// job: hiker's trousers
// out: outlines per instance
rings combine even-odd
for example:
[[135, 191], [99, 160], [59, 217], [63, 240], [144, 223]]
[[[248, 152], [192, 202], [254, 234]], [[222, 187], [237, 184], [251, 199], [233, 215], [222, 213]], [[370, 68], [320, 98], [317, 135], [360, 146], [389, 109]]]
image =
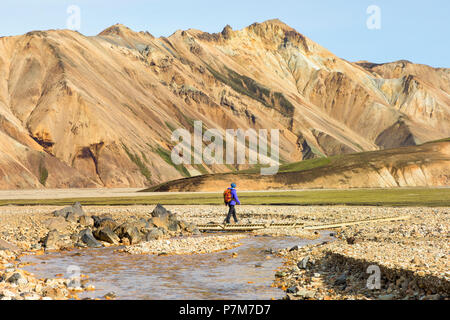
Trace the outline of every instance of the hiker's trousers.
[[227, 217], [225, 221], [228, 225], [230, 222], [231, 217], [232, 215], [234, 220], [237, 224], [238, 220], [236, 216], [236, 212], [235, 207], [234, 205], [229, 205], [229, 209]]

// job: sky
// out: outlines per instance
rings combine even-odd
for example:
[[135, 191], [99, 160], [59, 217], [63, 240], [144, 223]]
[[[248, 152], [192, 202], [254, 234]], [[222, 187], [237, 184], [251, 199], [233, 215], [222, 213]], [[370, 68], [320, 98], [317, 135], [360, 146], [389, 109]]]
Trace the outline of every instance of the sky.
[[[274, 1], [258, 0], [147, 0], [2, 0], [0, 4], [0, 36], [20, 35], [35, 30], [79, 28], [79, 32], [85, 35], [95, 35], [113, 24], [121, 23], [136, 31], [148, 31], [155, 36], [168, 36], [177, 30], [193, 28], [212, 33], [220, 32], [227, 23], [234, 29], [241, 29], [255, 22], [262, 22], [269, 19], [278, 18], [298, 31], [342, 58], [352, 61], [366, 60], [376, 63], [390, 62], [403, 59], [436, 67], [450, 67], [450, 18], [450, 1], [446, 0], [318, 0], [278, 0]], [[72, 6], [76, 6], [80, 11], [67, 11]]]

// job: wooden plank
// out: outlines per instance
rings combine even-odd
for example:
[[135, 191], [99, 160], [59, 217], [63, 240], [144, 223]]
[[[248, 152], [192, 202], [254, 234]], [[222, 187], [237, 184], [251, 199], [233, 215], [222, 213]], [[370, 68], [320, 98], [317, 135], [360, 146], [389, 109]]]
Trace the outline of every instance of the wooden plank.
[[241, 224], [233, 225], [215, 224], [201, 225], [197, 226], [199, 230], [208, 231], [251, 231], [263, 229], [268, 228], [293, 228], [297, 227], [306, 230], [318, 230], [339, 228], [341, 227], [366, 223], [380, 222], [393, 221], [406, 220], [410, 218], [410, 216], [400, 216], [396, 217], [388, 217], [371, 219], [352, 221], [336, 223], [332, 224], [316, 225], [309, 225], [305, 226], [304, 223], [289, 223], [267, 224]]
[[406, 220], [410, 218], [410, 216], [402, 216], [398, 217], [394, 217], [382, 218], [363, 220], [344, 222], [332, 224], [319, 225], [313, 226], [305, 226], [304, 229], [307, 230], [314, 230], [331, 229], [360, 224], [365, 223], [380, 222], [393, 221]]

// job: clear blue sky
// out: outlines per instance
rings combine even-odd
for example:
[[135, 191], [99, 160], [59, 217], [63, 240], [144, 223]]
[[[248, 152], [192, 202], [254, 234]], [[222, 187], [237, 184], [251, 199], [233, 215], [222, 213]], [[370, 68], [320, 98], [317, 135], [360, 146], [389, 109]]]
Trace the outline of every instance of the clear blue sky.
[[[80, 32], [86, 35], [95, 35], [107, 27], [120, 22], [137, 31], [148, 31], [156, 36], [168, 36], [178, 29], [194, 28], [209, 32], [219, 32], [228, 23], [235, 29], [240, 29], [255, 22], [260, 22], [274, 18], [278, 18], [339, 56], [351, 61], [366, 60], [378, 63], [404, 59], [437, 67], [450, 67], [449, 53], [450, 49], [450, 0], [342, 0], [271, 0], [171, 0], [107, 0], [1, 0], [0, 5], [0, 36], [17, 35], [33, 30], [58, 29], [66, 28], [66, 22], [69, 15], [66, 11], [69, 5], [77, 5], [81, 10], [81, 27]], [[366, 11], [370, 5], [377, 5], [381, 11], [381, 30], [371, 30], [367, 28], [366, 22], [370, 15]]]

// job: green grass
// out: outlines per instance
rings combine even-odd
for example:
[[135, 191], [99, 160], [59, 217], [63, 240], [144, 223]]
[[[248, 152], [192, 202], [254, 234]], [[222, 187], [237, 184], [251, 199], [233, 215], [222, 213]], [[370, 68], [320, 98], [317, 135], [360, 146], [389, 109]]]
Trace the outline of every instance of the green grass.
[[153, 151], [155, 152], [167, 163], [172, 166], [185, 177], [189, 177], [191, 176], [188, 170], [182, 165], [177, 165], [172, 162], [171, 155], [169, 151], [164, 149], [160, 147], [158, 147]]
[[48, 178], [48, 171], [42, 159], [39, 166], [39, 181], [44, 187], [46, 184], [46, 182]]
[[[123, 143], [122, 145], [124, 150], [132, 162], [134, 162], [139, 169], [142, 175], [146, 178], [147, 182], [151, 183], [151, 176], [152, 176], [150, 171], [138, 154], [133, 154]], [[148, 162], [148, 160], [143, 152], [142, 154], [145, 162]]]
[[[278, 171], [279, 173], [304, 171], [313, 169], [326, 166], [332, 162], [333, 157], [329, 158], [320, 158], [302, 161], [294, 163], [287, 164], [285, 165], [281, 165]], [[254, 174], [259, 173], [261, 169], [265, 165], [259, 165], [259, 164], [248, 170], [242, 170], [237, 173]]]
[[[384, 206], [407, 206], [416, 207], [420, 206], [433, 207], [450, 207], [450, 189], [441, 188], [426, 189], [422, 188], [409, 188], [407, 189], [365, 189], [343, 190], [320, 190], [277, 192], [256, 192], [240, 193], [239, 197], [243, 205], [300, 205], [304, 206], [315, 205]], [[85, 205], [128, 205], [141, 204], [154, 205], [160, 203], [164, 205], [223, 205], [223, 194], [219, 193], [170, 194], [154, 195], [139, 197], [107, 198], [80, 198], [33, 200], [0, 200], [0, 205], [68, 205], [78, 201]]]

